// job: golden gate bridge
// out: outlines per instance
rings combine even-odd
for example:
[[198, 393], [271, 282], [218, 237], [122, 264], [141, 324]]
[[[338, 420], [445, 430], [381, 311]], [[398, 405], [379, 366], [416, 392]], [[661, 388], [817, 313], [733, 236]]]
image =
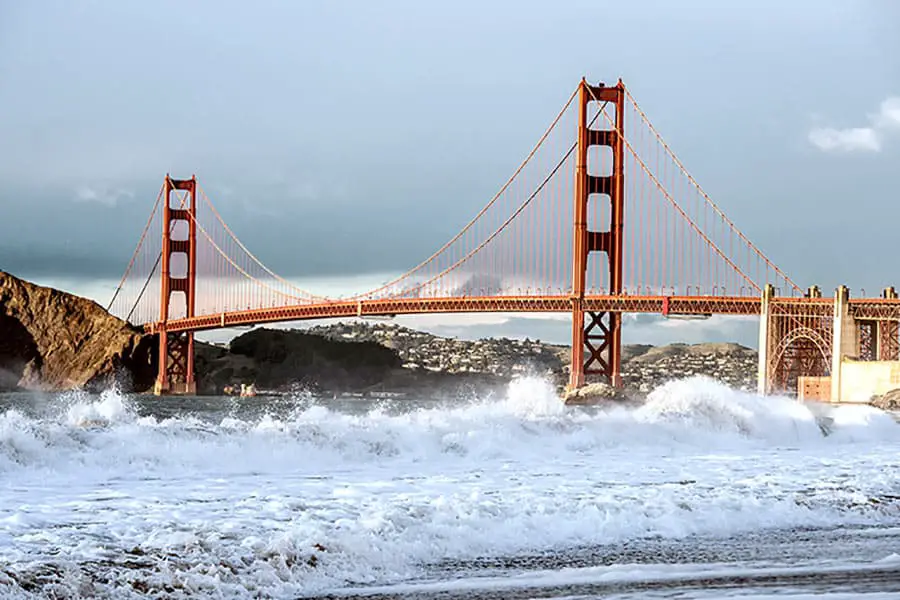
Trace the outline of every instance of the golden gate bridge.
[[703, 190], [661, 136], [620, 79], [615, 85], [590, 85], [583, 79], [516, 170], [479, 212], [452, 238], [412, 269], [377, 288], [342, 298], [325, 297], [300, 288], [271, 270], [245, 246], [223, 219], [196, 179], [165, 178], [148, 221], [108, 310], [159, 337], [157, 393], [194, 393], [194, 333], [212, 329], [299, 320], [432, 313], [497, 312], [556, 312], [572, 314], [572, 352], [569, 388], [578, 388], [594, 375], [621, 386], [621, 314], [629, 312], [654, 313], [665, 316], [760, 315], [760, 391], [784, 390], [831, 374], [834, 341], [848, 345], [836, 313], [839, 304], [853, 328], [855, 356], [897, 361], [900, 303], [891, 287], [878, 299], [850, 299], [842, 288], [834, 298], [823, 298], [815, 286], [804, 291], [753, 244]]

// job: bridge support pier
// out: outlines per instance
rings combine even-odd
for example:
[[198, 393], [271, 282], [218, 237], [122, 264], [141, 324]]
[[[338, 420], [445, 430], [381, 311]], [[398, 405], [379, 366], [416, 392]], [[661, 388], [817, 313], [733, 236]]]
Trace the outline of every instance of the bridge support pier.
[[153, 390], [156, 395], [196, 395], [196, 384], [194, 374], [194, 336], [192, 332], [187, 332], [170, 334], [165, 332], [160, 332], [159, 357], [159, 374]]
[[[197, 185], [195, 177], [185, 180], [174, 180], [167, 175], [164, 183], [163, 202], [161, 272], [158, 372], [154, 393], [158, 395], [169, 394], [196, 394], [194, 366], [194, 337], [192, 332], [169, 333], [165, 328], [170, 316], [170, 305], [174, 294], [182, 294], [185, 304], [184, 317], [194, 317], [196, 284], [196, 199]], [[171, 260], [177, 256], [179, 269], [173, 273]], [[183, 195], [173, 194], [174, 191], [184, 191]], [[173, 207], [172, 200], [178, 204]]]
[[[573, 313], [572, 371], [576, 377], [570, 377], [569, 390], [584, 386], [586, 375], [597, 374], [605, 377], [610, 385], [621, 388], [621, 314], [614, 312], [595, 312], [576, 309]], [[581, 373], [574, 372], [577, 364], [583, 365]]]
[[[614, 86], [590, 86], [583, 78], [579, 88], [579, 114], [574, 196], [573, 274], [572, 311], [572, 348], [568, 389], [575, 389], [585, 385], [585, 376], [595, 374], [604, 377], [609, 384], [618, 387], [622, 385], [620, 369], [621, 359], [621, 314], [616, 312], [592, 312], [584, 308], [588, 255], [592, 252], [605, 252], [608, 258], [608, 294], [619, 295], [623, 290], [624, 165], [624, 120], [625, 88], [621, 80]], [[588, 203], [591, 195], [608, 197], [610, 204], [610, 222], [608, 231], [589, 231], [588, 226]], [[615, 111], [615, 127], [611, 129], [595, 129], [588, 126], [588, 106], [593, 100], [603, 104], [599, 109], [611, 104]], [[588, 149], [592, 146], [606, 146], [612, 150], [612, 171], [608, 174], [592, 175], [588, 169]]]
[[760, 315], [758, 349], [758, 359], [757, 392], [760, 395], [767, 395], [771, 390], [771, 381], [769, 369], [769, 357], [772, 349], [771, 344], [772, 338], [770, 334], [770, 304], [776, 290], [772, 284], [767, 284], [762, 291]]
[[859, 329], [856, 322], [849, 312], [849, 289], [842, 285], [835, 290], [831, 367], [831, 390], [830, 401], [835, 402], [840, 402], [842, 385], [842, 361], [845, 356], [857, 357], [859, 348]]

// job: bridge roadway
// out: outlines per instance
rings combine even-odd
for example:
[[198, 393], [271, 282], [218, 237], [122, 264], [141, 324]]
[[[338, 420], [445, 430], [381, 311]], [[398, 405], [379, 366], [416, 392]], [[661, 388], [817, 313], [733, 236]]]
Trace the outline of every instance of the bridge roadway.
[[[533, 313], [567, 313], [572, 311], [572, 299], [565, 296], [493, 296], [485, 297], [397, 298], [357, 300], [339, 300], [219, 313], [169, 320], [164, 328], [169, 332], [200, 331], [270, 323], [319, 319], [412, 314], [510, 312]], [[741, 296], [679, 296], [595, 295], [584, 297], [584, 309], [595, 312], [651, 313], [672, 316], [743, 315], [759, 315], [761, 308], [761, 298]], [[900, 299], [888, 298], [850, 298], [850, 313], [857, 319], [886, 320], [900, 320]], [[774, 303], [808, 305], [807, 310], [818, 304], [817, 314], [829, 314], [834, 298], [775, 297]], [[159, 322], [144, 324], [146, 333], [158, 333], [162, 328]]]
[[[356, 300], [339, 300], [219, 313], [169, 320], [164, 327], [167, 332], [200, 331], [259, 324], [319, 319], [376, 316], [390, 316], [410, 314], [510, 312], [533, 313], [567, 313], [573, 310], [572, 298], [564, 296], [492, 296], [486, 297], [396, 298]], [[701, 296], [644, 296], [626, 295], [616, 296], [585, 296], [583, 303], [584, 309], [595, 312], [653, 313], [667, 315], [701, 316], [715, 314], [756, 315], [760, 313], [761, 299], [757, 297]], [[147, 333], [158, 333], [161, 329], [160, 323], [147, 323], [144, 328]]]

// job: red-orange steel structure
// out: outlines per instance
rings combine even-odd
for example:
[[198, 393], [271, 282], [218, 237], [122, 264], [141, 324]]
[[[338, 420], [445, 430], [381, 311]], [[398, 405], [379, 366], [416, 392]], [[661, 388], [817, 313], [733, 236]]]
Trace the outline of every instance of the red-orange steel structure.
[[[169, 331], [166, 326], [170, 317], [170, 308], [173, 294], [182, 293], [187, 318], [194, 317], [196, 298], [197, 241], [196, 235], [197, 197], [197, 183], [195, 177], [185, 180], [176, 180], [167, 175], [164, 181], [163, 192], [160, 315], [158, 362], [159, 370], [155, 388], [157, 394], [173, 393], [192, 394], [196, 392], [194, 361], [194, 334], [192, 330]], [[178, 275], [172, 273], [172, 257], [183, 257], [183, 272]], [[177, 190], [186, 192], [176, 208], [172, 207], [172, 193]], [[176, 239], [175, 232], [184, 233]]]
[[795, 390], [800, 376], [827, 376], [831, 369], [831, 352], [833, 336], [833, 298], [823, 298], [815, 292], [800, 298], [777, 298], [770, 287], [763, 292], [768, 296], [768, 310], [764, 317], [768, 322], [769, 334], [767, 344], [765, 372], [768, 387], [766, 393], [784, 390]]
[[[212, 329], [310, 319], [429, 313], [494, 312], [564, 313], [572, 315], [572, 356], [568, 386], [577, 388], [593, 375], [620, 386], [622, 314], [651, 312], [662, 316], [763, 315], [769, 334], [762, 371], [774, 387], [790, 387], [800, 376], [828, 374], [824, 348], [831, 343], [831, 300], [802, 290], [741, 233], [691, 176], [648, 119], [621, 80], [611, 87], [582, 80], [511, 177], [463, 229], [417, 266], [373, 290], [343, 298], [330, 298], [307, 292], [271, 271], [241, 243], [194, 178], [179, 180], [168, 177], [110, 306], [112, 312], [160, 336], [157, 393], [193, 393], [196, 389], [193, 360], [194, 332]], [[873, 358], [896, 359], [900, 353], [900, 302], [891, 287], [881, 299], [849, 299], [849, 316], [863, 323], [859, 346]]]
[[[253, 309], [174, 319], [164, 322], [149, 323], [144, 327], [149, 334], [165, 330], [170, 333], [188, 331], [193, 332], [259, 324], [319, 319], [424, 314], [479, 313], [566, 313], [571, 311], [572, 303], [570, 298], [555, 296], [512, 296], [504, 297], [443, 298], [363, 300], [337, 300], [292, 306]], [[647, 313], [692, 316], [708, 316], [712, 314], [759, 315], [760, 299], [751, 297], [725, 297], [585, 296], [581, 306], [586, 312]]]
[[[621, 311], [587, 311], [584, 301], [588, 255], [592, 252], [605, 252], [608, 258], [609, 292], [612, 296], [622, 294], [623, 285], [624, 164], [624, 149], [622, 135], [624, 131], [624, 85], [620, 79], [615, 87], [591, 86], [582, 78], [578, 91], [579, 107], [574, 204], [572, 315], [572, 347], [569, 388], [578, 388], [585, 384], [585, 375], [601, 374], [614, 386], [621, 386]], [[588, 204], [592, 195], [604, 195], [609, 198], [610, 208], [608, 229], [604, 231], [588, 230]], [[596, 175], [588, 172], [588, 151], [591, 146], [605, 146], [612, 150], [612, 173]], [[614, 106], [614, 127], [607, 129], [589, 127], [588, 106], [591, 100]], [[585, 349], [589, 353], [585, 360]]]

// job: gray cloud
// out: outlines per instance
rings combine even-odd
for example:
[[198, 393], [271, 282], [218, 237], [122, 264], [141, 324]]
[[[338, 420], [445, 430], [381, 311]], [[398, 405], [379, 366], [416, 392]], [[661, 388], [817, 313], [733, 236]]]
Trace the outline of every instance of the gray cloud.
[[[620, 74], [689, 169], [741, 228], [803, 285], [816, 282], [827, 288], [844, 282], [876, 290], [892, 276], [875, 257], [893, 252], [892, 220], [868, 218], [892, 207], [896, 144], [884, 144], [871, 161], [843, 165], [839, 173], [821, 154], [809, 152], [806, 127], [810, 109], [832, 114], [822, 98], [835, 98], [835, 73], [854, 73], [853, 86], [841, 86], [840, 115], [867, 115], [874, 101], [898, 92], [887, 87], [897, 43], [883, 25], [896, 11], [892, 4], [760, 1], [746, 6], [709, 2], [686, 5], [655, 1], [609, 9], [579, 0], [564, 10], [552, 4], [522, 4], [512, 19], [504, 6], [467, 2], [442, 4], [405, 2], [371, 4], [198, 2], [187, 5], [170, 0], [152, 5], [130, 3], [101, 8], [53, 1], [53, 10], [15, 3], [0, 21], [0, 138], [4, 139], [0, 159], [0, 265], [23, 274], [52, 271], [83, 277], [118, 277], [126, 264], [166, 171], [180, 177], [196, 173], [222, 214], [245, 244], [275, 271], [287, 276], [396, 271], [416, 264], [463, 226], [510, 174], [582, 75], [610, 81]], [[864, 235], [867, 243], [834, 245], [833, 238]], [[597, 25], [612, 17], [620, 24], [596, 38]], [[846, 198], [852, 197], [861, 214], [846, 214]], [[75, 19], [92, 21], [94, 29], [71, 27]], [[877, 127], [856, 116], [846, 126]]]
[[125, 264], [119, 256], [105, 255], [96, 248], [86, 247], [58, 246], [34, 247], [10, 246], [0, 243], [0, 270], [26, 277], [55, 277], [59, 276], [84, 277], [111, 276], [116, 273], [120, 276], [124, 272]]
[[81, 186], [75, 192], [75, 202], [81, 202], [96, 203], [107, 206], [114, 206], [124, 199], [134, 199], [134, 192], [122, 189], [109, 189], [85, 186]]

